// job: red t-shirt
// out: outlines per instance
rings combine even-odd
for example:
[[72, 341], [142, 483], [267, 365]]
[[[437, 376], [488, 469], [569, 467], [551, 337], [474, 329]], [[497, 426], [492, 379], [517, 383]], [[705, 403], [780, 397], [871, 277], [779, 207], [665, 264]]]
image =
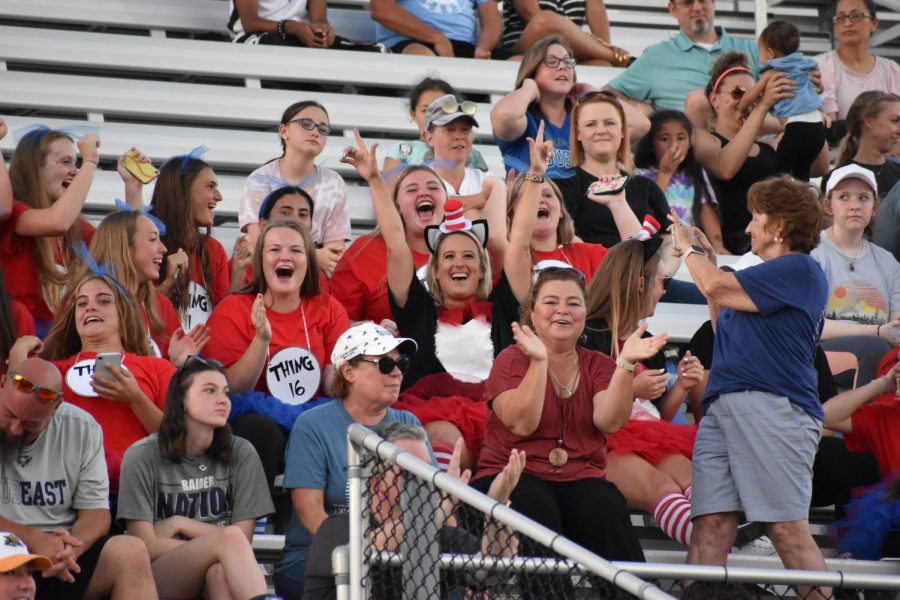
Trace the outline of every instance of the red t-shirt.
[[[581, 380], [571, 398], [559, 399], [548, 374], [543, 410], [537, 429], [527, 437], [516, 436], [505, 426], [491, 409], [491, 401], [501, 393], [518, 387], [527, 372], [530, 361], [515, 345], [502, 350], [495, 360], [485, 386], [485, 397], [488, 401], [488, 414], [484, 441], [478, 463], [477, 478], [499, 473], [508, 463], [510, 451], [514, 448], [526, 451], [528, 459], [524, 471], [548, 481], [571, 481], [592, 477], [604, 478], [607, 452], [607, 437], [593, 425], [593, 396], [606, 389], [616, 368], [612, 359], [608, 355], [577, 347], [581, 368]], [[563, 447], [568, 454], [568, 462], [557, 469], [549, 464], [549, 454], [557, 446], [562, 428]]]
[[[354, 321], [370, 320], [378, 324], [385, 319], [393, 319], [388, 300], [386, 244], [381, 234], [371, 234], [357, 238], [340, 258], [330, 281], [330, 292], [345, 308], [350, 319]], [[430, 254], [413, 252], [413, 259], [417, 269], [427, 263]]]
[[[71, 385], [81, 390], [89, 389], [91, 376], [87, 369], [70, 369], [75, 363], [96, 358], [96, 352], [82, 352], [74, 356], [54, 362], [63, 375], [63, 386], [64, 400], [90, 413], [98, 422], [102, 428], [110, 478], [110, 487], [114, 496], [117, 492], [119, 468], [126, 449], [135, 442], [147, 436], [149, 432], [145, 429], [129, 406], [118, 401], [97, 397], [90, 397], [79, 394]], [[160, 410], [164, 410], [168, 386], [175, 369], [174, 365], [163, 359], [124, 353], [122, 363], [133, 375], [140, 389]]]
[[[301, 308], [284, 314], [267, 308], [267, 314], [272, 331], [272, 338], [269, 345], [269, 359], [274, 358], [282, 348], [301, 347], [310, 351], [318, 363], [323, 380], [326, 366], [330, 363], [331, 354], [338, 337], [351, 326], [346, 312], [339, 302], [329, 294], [321, 294], [302, 300]], [[205, 354], [229, 367], [241, 358], [255, 335], [255, 331], [251, 318], [252, 305], [255, 299], [255, 294], [232, 294], [225, 298], [215, 309], [207, 324], [211, 338], [205, 348]], [[268, 363], [254, 389], [269, 393], [267, 382]], [[304, 315], [308, 329], [309, 348], [307, 344], [307, 333], [304, 329]]]
[[[36, 238], [15, 235], [15, 227], [20, 216], [26, 211], [33, 209], [28, 204], [15, 200], [9, 217], [0, 227], [0, 258], [6, 278], [7, 287], [11, 297], [25, 305], [32, 315], [34, 319], [48, 323], [53, 320], [53, 314], [44, 300], [40, 278], [36, 268]], [[89, 245], [95, 228], [81, 217], [77, 223], [83, 240]], [[62, 263], [58, 256], [57, 261]]]
[[16, 339], [27, 335], [36, 335], [35, 322], [33, 317], [25, 305], [18, 301], [12, 299], [11, 304], [11, 313], [13, 321]]
[[[227, 296], [230, 285], [230, 273], [228, 257], [221, 243], [212, 237], [205, 237], [205, 243], [210, 265], [210, 282], [205, 281], [201, 261], [197, 253], [192, 253], [189, 260], [191, 289], [188, 290], [189, 299], [186, 314], [182, 315], [181, 324], [185, 331], [189, 331], [198, 324], [205, 323], [209, 317], [215, 305]], [[163, 273], [156, 284], [162, 283]], [[169, 248], [169, 253], [178, 250]]]
[[176, 310], [169, 299], [163, 294], [159, 292], [155, 292], [159, 315], [163, 325], [163, 332], [157, 333], [150, 324], [146, 310], [142, 310], [142, 317], [144, 325], [148, 329], [152, 341], [158, 349], [160, 358], [168, 358], [168, 350], [169, 342], [174, 332], [182, 326]]
[[853, 452], [869, 452], [875, 455], [883, 478], [900, 470], [900, 403], [895, 399], [891, 404], [885, 401], [865, 405], [857, 409], [851, 417], [852, 433], [844, 435], [847, 448]]
[[533, 251], [533, 265], [545, 260], [554, 260], [566, 263], [581, 271], [585, 276], [586, 282], [589, 282], [607, 253], [607, 248], [600, 244], [573, 242], [559, 247], [551, 251]]

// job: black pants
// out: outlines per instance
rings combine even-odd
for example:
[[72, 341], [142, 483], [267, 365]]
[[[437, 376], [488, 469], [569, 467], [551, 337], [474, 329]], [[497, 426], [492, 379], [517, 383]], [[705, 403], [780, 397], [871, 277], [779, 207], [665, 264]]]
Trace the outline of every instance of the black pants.
[[[510, 498], [513, 509], [608, 560], [644, 562], [644, 555], [631, 523], [625, 498], [614, 484], [604, 479], [588, 478], [570, 482], [551, 482], [527, 473], [522, 475]], [[570, 577], [564, 573], [556, 576], [540, 575], [520, 575], [523, 598], [574, 598]], [[552, 556], [548, 549], [522, 538], [519, 554], [523, 556]], [[477, 479], [472, 486], [485, 492], [495, 477]]]
[[102, 549], [112, 536], [108, 535], [98, 539], [95, 543], [78, 558], [77, 563], [82, 571], [74, 574], [75, 582], [67, 583], [55, 577], [44, 579], [39, 571], [32, 573], [36, 583], [36, 598], [40, 600], [66, 600], [78, 598], [82, 598], [86, 592], [97, 566]]
[[778, 160], [783, 172], [788, 173], [803, 181], [809, 181], [811, 167], [821, 151], [826, 140], [826, 130], [823, 123], [791, 122], [785, 126], [785, 131], [777, 149]]
[[849, 452], [842, 438], [830, 436], [821, 438], [813, 467], [813, 479], [812, 506], [824, 506], [835, 505], [836, 518], [840, 519], [846, 516], [845, 506], [851, 499], [852, 488], [859, 486], [873, 485], [881, 481], [877, 461], [873, 455], [865, 452]]

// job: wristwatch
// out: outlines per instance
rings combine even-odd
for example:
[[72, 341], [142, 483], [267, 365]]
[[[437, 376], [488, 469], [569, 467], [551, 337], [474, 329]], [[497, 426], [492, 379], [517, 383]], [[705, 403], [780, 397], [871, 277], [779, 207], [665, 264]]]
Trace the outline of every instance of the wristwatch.
[[628, 372], [632, 373], [635, 371], [637, 364], [636, 362], [631, 362], [627, 361], [620, 357], [616, 361], [616, 366]]
[[703, 247], [697, 244], [691, 244], [685, 251], [682, 257], [684, 261], [690, 254], [695, 253], [702, 256], [706, 255], [706, 252]]

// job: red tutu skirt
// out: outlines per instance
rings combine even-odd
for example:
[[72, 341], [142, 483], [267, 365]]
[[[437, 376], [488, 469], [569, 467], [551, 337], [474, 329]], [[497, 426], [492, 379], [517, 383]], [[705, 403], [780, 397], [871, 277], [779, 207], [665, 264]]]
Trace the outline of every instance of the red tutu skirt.
[[664, 457], [670, 455], [683, 455], [691, 460], [697, 427], [693, 425], [676, 425], [664, 420], [631, 420], [615, 433], [607, 436], [609, 452], [621, 454], [634, 453], [651, 464], [656, 465]]
[[469, 383], [458, 381], [447, 373], [437, 373], [422, 378], [415, 384], [400, 394], [399, 399], [391, 408], [409, 411], [417, 417], [423, 425], [438, 421], [448, 421], [460, 430], [471, 456], [476, 460], [484, 438], [486, 418], [486, 404], [484, 400], [484, 383]]

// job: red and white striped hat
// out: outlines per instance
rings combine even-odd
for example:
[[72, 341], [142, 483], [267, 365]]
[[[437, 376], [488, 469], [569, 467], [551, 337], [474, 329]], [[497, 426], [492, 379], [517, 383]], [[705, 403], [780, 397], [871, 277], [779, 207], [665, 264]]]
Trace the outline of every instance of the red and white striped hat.
[[448, 200], [444, 206], [444, 221], [438, 226], [427, 226], [425, 232], [425, 238], [426, 244], [433, 255], [441, 236], [453, 233], [466, 232], [475, 237], [482, 247], [486, 246], [488, 227], [487, 221], [483, 219], [471, 221], [464, 216], [464, 208], [460, 200], [454, 198]]

